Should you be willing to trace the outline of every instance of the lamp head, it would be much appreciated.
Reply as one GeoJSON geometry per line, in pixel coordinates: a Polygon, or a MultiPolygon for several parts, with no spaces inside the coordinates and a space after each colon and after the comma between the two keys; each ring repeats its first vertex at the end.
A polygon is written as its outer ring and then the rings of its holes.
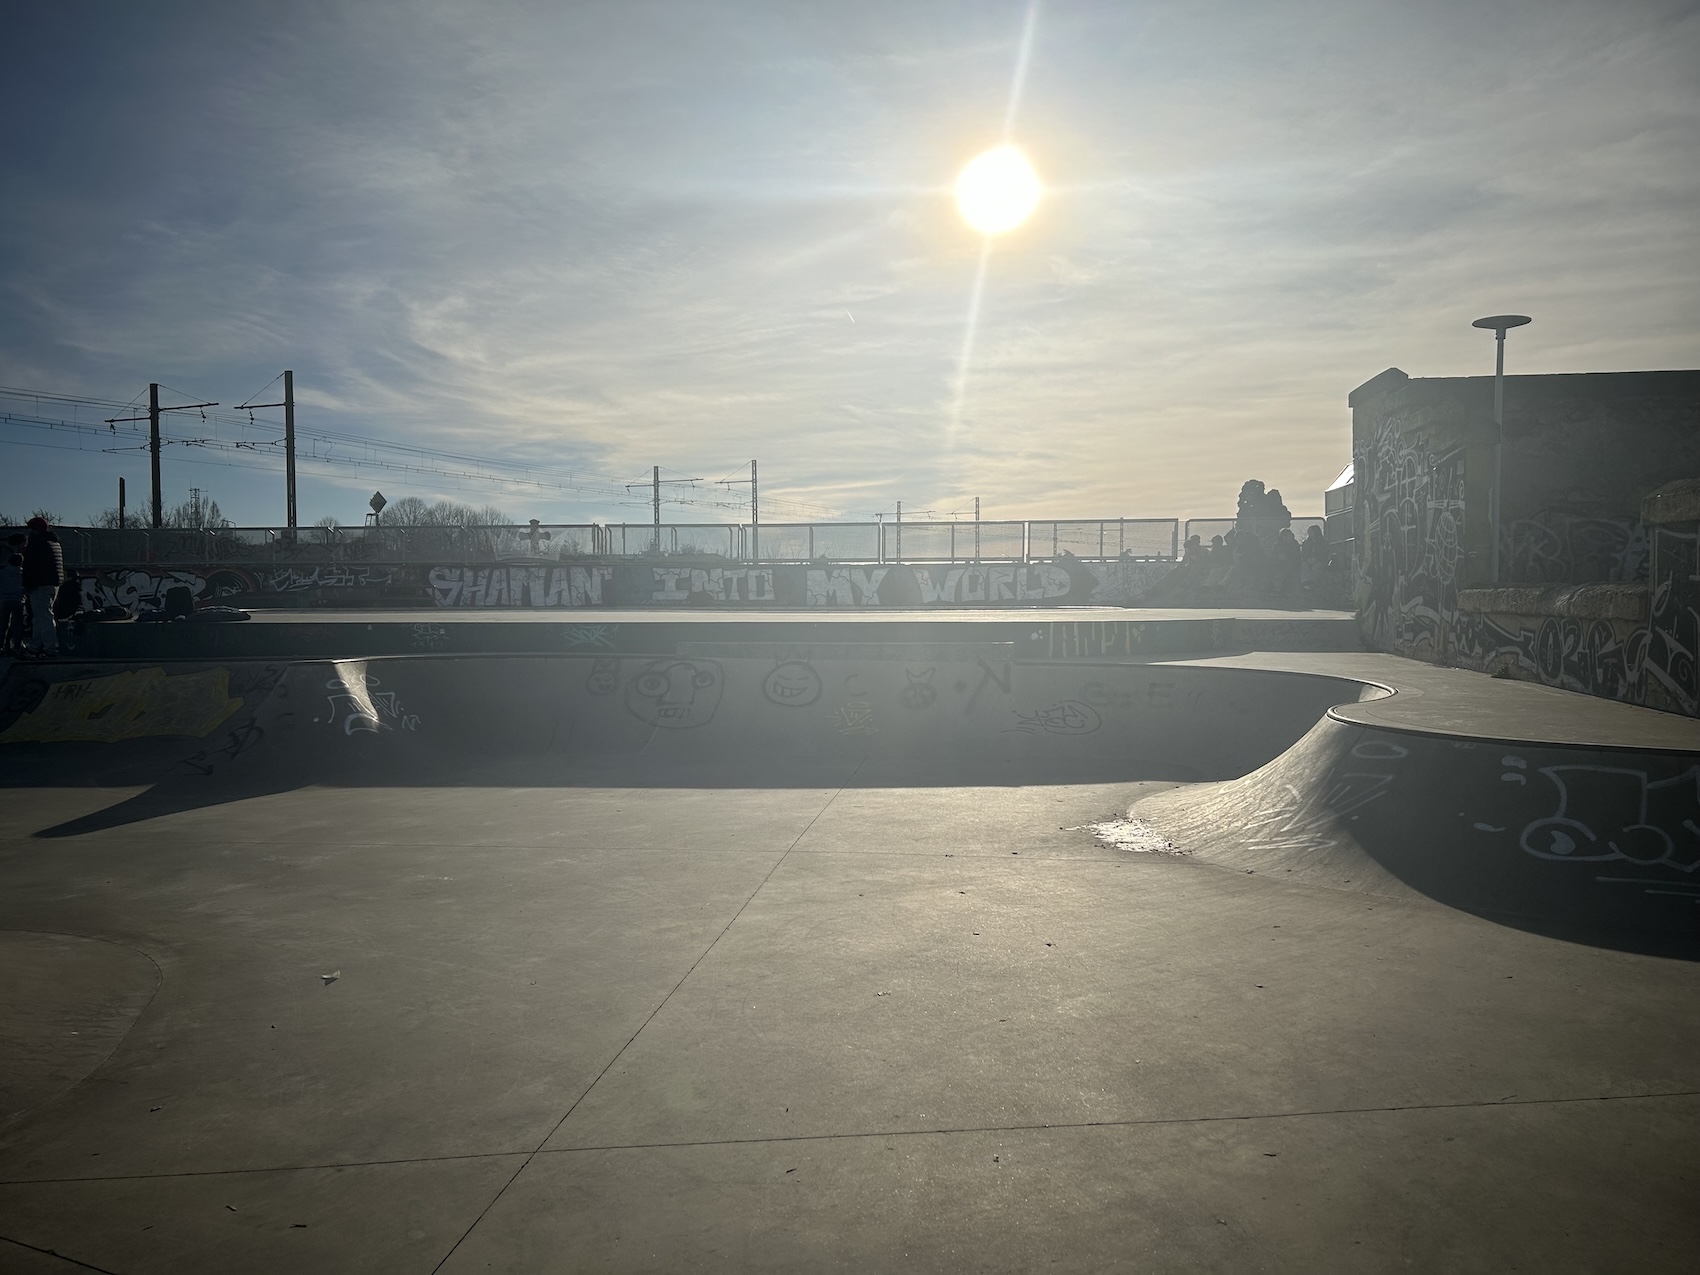
{"type": "Polygon", "coordinates": [[[1533,320],[1527,315],[1495,315],[1476,319],[1472,322],[1472,327],[1494,330],[1497,335],[1502,337],[1506,330],[1528,324],[1533,320]]]}

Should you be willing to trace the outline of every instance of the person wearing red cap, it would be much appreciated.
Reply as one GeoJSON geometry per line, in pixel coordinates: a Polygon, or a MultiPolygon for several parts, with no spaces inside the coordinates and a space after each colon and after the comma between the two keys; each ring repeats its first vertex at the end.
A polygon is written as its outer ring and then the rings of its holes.
{"type": "Polygon", "coordinates": [[[26,525],[29,533],[23,552],[22,576],[32,623],[32,655],[55,657],[58,653],[58,634],[53,615],[54,596],[65,577],[62,545],[44,517],[31,517],[26,525]]]}

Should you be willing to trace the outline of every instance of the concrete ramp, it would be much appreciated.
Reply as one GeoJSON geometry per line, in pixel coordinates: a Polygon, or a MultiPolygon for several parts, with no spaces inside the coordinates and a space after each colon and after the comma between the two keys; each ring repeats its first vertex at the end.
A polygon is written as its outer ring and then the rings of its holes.
{"type": "Polygon", "coordinates": [[[1700,956],[1700,754],[1480,741],[1366,727],[1328,715],[1282,756],[1238,779],[1165,791],[1136,803],[1132,815],[1198,859],[1280,877],[1392,897],[1423,896],[1506,923],[1576,940],[1684,957],[1700,956]]]}

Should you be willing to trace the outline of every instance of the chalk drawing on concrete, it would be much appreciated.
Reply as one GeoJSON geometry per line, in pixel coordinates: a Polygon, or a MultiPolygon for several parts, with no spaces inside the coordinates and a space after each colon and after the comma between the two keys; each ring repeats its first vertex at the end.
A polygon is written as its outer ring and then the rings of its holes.
{"type": "Polygon", "coordinates": [[[566,625],[561,627],[560,634],[562,645],[568,648],[589,648],[612,649],[619,625],[592,624],[590,625],[566,625]]]}
{"type": "Polygon", "coordinates": [[[1552,784],[1552,811],[1526,824],[1518,841],[1524,852],[1542,859],[1601,862],[1618,860],[1642,866],[1659,866],[1690,874],[1700,868],[1700,765],[1664,780],[1650,781],[1642,770],[1591,765],[1542,766],[1538,771],[1552,784]]]}
{"type": "Polygon", "coordinates": [[[410,645],[414,650],[433,651],[444,649],[448,643],[449,634],[445,626],[427,623],[415,623],[410,626],[410,645]]]}
{"type": "Polygon", "coordinates": [[[241,723],[228,732],[223,743],[218,747],[201,751],[181,760],[179,764],[188,771],[205,776],[211,776],[222,765],[233,760],[262,741],[266,735],[264,729],[251,719],[241,723]]]}
{"type": "Polygon", "coordinates": [[[972,710],[975,704],[989,685],[995,685],[1005,696],[1010,695],[1013,675],[1012,665],[1006,662],[1002,666],[1001,674],[982,657],[978,657],[976,662],[981,671],[981,676],[964,709],[965,714],[972,710]]]}
{"type": "Polygon", "coordinates": [[[931,707],[937,700],[937,691],[933,684],[936,668],[930,667],[923,670],[915,670],[905,669],[906,681],[899,693],[899,698],[904,707],[918,712],[931,707]]]}
{"type": "Polygon", "coordinates": [[[621,661],[616,658],[595,658],[584,685],[585,692],[594,696],[604,696],[613,694],[618,688],[621,661]]]}
{"type": "Polygon", "coordinates": [[[724,685],[723,673],[718,663],[704,660],[658,659],[648,663],[628,682],[625,701],[628,712],[645,723],[663,729],[688,729],[703,726],[712,720],[720,702],[724,685]]]}
{"type": "Polygon", "coordinates": [[[824,689],[820,675],[810,663],[798,660],[781,661],[763,679],[762,688],[764,696],[770,703],[787,708],[805,708],[819,701],[824,689]]]}
{"type": "Polygon", "coordinates": [[[1004,729],[1009,732],[1063,736],[1076,736],[1094,733],[1101,728],[1102,720],[1096,709],[1083,701],[1067,700],[1030,713],[1015,711],[1016,725],[1004,729]]]}
{"type": "Polygon", "coordinates": [[[327,723],[346,736],[362,733],[378,733],[388,731],[417,731],[421,720],[418,715],[406,713],[396,692],[376,689],[382,684],[377,677],[356,671],[341,672],[325,683],[327,706],[324,717],[314,717],[313,723],[327,723]]]}
{"type": "Polygon", "coordinates": [[[1246,843],[1249,849],[1322,852],[1339,842],[1338,823],[1387,794],[1396,777],[1389,773],[1347,772],[1331,771],[1322,787],[1302,793],[1290,783],[1281,786],[1288,800],[1261,810],[1241,825],[1242,831],[1254,834],[1246,843]]]}
{"type": "Polygon", "coordinates": [[[873,709],[860,674],[851,674],[844,679],[841,701],[831,716],[840,734],[846,736],[870,735],[878,732],[873,709]]]}

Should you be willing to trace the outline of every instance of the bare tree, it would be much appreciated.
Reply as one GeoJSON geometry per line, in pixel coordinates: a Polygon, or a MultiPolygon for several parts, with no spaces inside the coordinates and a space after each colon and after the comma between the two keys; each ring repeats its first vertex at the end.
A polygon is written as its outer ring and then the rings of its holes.
{"type": "Polygon", "coordinates": [[[446,500],[429,503],[417,496],[404,496],[392,502],[384,509],[381,521],[386,526],[468,527],[473,526],[512,526],[515,522],[507,513],[493,506],[473,507],[446,500]]]}

